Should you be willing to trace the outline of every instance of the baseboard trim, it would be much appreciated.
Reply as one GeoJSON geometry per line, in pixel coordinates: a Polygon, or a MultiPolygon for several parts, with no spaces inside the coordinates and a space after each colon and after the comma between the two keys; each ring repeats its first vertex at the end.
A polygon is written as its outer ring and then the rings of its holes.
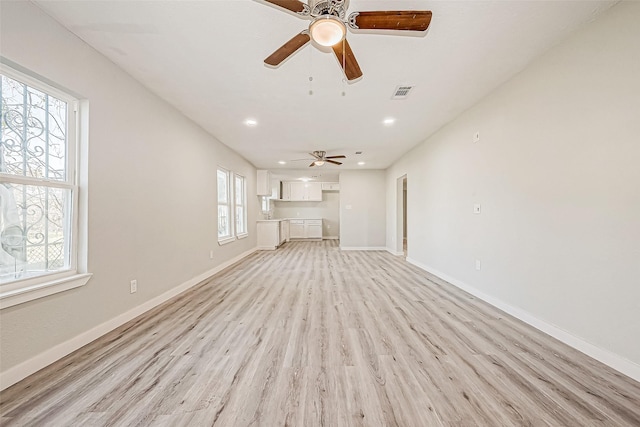
{"type": "Polygon", "coordinates": [[[404,252],[402,251],[395,251],[390,248],[386,248],[386,251],[395,256],[404,256],[404,252]]]}
{"type": "Polygon", "coordinates": [[[583,353],[599,361],[625,375],[637,381],[640,381],[640,365],[639,365],[612,352],[601,348],[554,325],[540,319],[528,312],[522,309],[511,305],[499,299],[489,295],[450,276],[411,258],[407,257],[406,261],[444,280],[505,312],[583,353]]]}
{"type": "Polygon", "coordinates": [[[342,247],[341,245],[340,250],[347,251],[385,251],[388,249],[385,247],[342,247]]]}
{"type": "Polygon", "coordinates": [[[253,248],[189,280],[154,298],[91,329],[67,341],[57,345],[15,366],[0,374],[0,391],[5,389],[78,349],[111,331],[172,298],[194,286],[226,268],[236,263],[255,252],[258,248],[253,248]]]}
{"type": "Polygon", "coordinates": [[[323,236],[323,240],[339,240],[339,236],[323,236]]]}

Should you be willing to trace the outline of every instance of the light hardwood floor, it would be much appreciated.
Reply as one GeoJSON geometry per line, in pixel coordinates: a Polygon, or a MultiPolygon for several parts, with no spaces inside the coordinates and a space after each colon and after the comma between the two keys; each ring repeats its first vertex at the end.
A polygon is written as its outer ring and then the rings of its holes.
{"type": "Polygon", "coordinates": [[[1,425],[60,426],[523,426],[640,426],[640,384],[516,320],[435,277],[385,252],[339,251],[337,241],[288,243],[276,251],[258,252],[185,293],[134,320],[4,391],[0,397],[1,425]]]}

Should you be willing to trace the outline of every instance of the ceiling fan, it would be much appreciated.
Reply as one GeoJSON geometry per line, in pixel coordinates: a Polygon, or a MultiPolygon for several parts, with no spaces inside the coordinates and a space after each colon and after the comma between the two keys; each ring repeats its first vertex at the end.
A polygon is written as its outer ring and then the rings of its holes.
{"type": "Polygon", "coordinates": [[[345,19],[348,0],[309,0],[309,5],[298,0],[264,0],[264,1],[294,13],[303,18],[312,20],[309,27],[298,34],[288,41],[263,61],[269,66],[277,66],[312,40],[322,46],[331,47],[348,80],[351,81],[362,77],[362,72],[346,38],[347,25],[350,29],[416,31],[423,32],[428,29],[432,15],[432,11],[379,11],[353,12],[345,19]]]}
{"type": "Polygon", "coordinates": [[[347,157],[345,155],[327,156],[325,151],[314,151],[314,153],[308,153],[316,159],[308,167],[321,166],[325,164],[325,163],[329,163],[337,165],[342,165],[342,163],[331,159],[342,159],[347,157]]]}

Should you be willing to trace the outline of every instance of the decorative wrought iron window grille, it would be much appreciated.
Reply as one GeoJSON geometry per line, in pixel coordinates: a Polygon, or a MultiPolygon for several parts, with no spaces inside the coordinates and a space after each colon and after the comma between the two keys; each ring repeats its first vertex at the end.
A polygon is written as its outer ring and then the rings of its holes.
{"type": "Polygon", "coordinates": [[[1,112],[0,129],[0,285],[76,268],[74,233],[77,217],[77,187],[75,172],[77,100],[57,90],[3,66],[0,83],[0,108],[1,112]]]}

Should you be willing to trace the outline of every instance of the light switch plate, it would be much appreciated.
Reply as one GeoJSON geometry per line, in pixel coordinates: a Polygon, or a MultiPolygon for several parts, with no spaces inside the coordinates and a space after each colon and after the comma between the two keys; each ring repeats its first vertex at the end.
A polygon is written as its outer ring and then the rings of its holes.
{"type": "Polygon", "coordinates": [[[475,205],[474,203],[473,210],[474,214],[480,214],[481,212],[481,204],[477,203],[475,205]]]}
{"type": "Polygon", "coordinates": [[[473,138],[473,142],[475,143],[479,142],[480,138],[479,130],[478,132],[477,130],[474,134],[473,138]]]}

